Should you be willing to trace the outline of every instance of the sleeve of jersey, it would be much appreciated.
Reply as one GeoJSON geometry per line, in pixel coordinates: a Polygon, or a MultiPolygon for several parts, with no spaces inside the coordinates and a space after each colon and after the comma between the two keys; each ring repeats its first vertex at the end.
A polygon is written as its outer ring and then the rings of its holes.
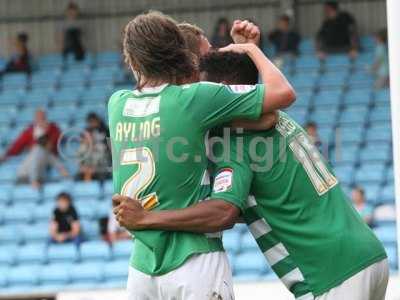
{"type": "MultiPolygon", "coordinates": [[[[214,178],[213,187],[211,195],[211,199],[220,199],[233,204],[239,208],[242,212],[245,210],[252,180],[252,172],[247,159],[234,160],[237,158],[235,151],[231,149],[229,161],[222,162],[214,164],[214,178]]],[[[218,149],[213,148],[214,153],[221,150],[218,146],[218,149]]]]}
{"type": "Polygon", "coordinates": [[[199,82],[191,106],[197,107],[195,117],[199,118],[200,127],[201,126],[207,129],[223,124],[237,118],[253,119],[257,119],[261,116],[264,99],[264,85],[227,85],[205,82],[199,82]]]}

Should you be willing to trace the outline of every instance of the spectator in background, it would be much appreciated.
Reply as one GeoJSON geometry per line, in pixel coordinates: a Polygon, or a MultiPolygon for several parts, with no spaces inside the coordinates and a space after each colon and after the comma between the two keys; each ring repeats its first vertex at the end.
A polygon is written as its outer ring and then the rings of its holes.
{"type": "Polygon", "coordinates": [[[355,208],[359,213],[360,215],[369,226],[371,226],[373,221],[373,207],[366,203],[365,198],[365,194],[364,190],[360,187],[355,187],[352,191],[352,201],[355,208]]]}
{"type": "Polygon", "coordinates": [[[353,58],[357,56],[359,49],[359,41],[356,22],[353,16],[347,12],[340,10],[339,5],[337,1],[327,1],[324,6],[325,19],[317,35],[317,46],[318,56],[322,59],[324,59],[327,53],[348,53],[353,58]]]}
{"type": "Polygon", "coordinates": [[[213,47],[218,48],[224,47],[232,43],[233,41],[230,35],[230,28],[231,30],[230,22],[225,18],[220,18],[217,23],[212,38],[212,43],[211,43],[213,47]]]}
{"type": "Polygon", "coordinates": [[[22,162],[17,171],[17,183],[29,183],[35,188],[39,188],[41,184],[46,181],[46,176],[50,166],[58,169],[61,174],[65,177],[67,177],[68,173],[64,167],[61,162],[51,151],[51,144],[47,136],[43,135],[37,139],[36,145],[33,145],[28,154],[22,162]]]}
{"type": "Polygon", "coordinates": [[[58,40],[61,47],[64,58],[69,54],[73,54],[75,59],[78,61],[84,59],[85,55],[85,50],[83,46],[82,40],[83,30],[83,24],[79,17],[79,8],[77,4],[73,2],[70,2],[67,7],[65,11],[65,19],[59,24],[58,35],[58,40]]]}
{"type": "Polygon", "coordinates": [[[317,124],[314,122],[307,122],[305,126],[306,131],[309,137],[312,142],[317,148],[321,150],[322,144],[318,133],[317,124]]]}
{"type": "Polygon", "coordinates": [[[82,135],[81,144],[78,150],[78,155],[81,159],[79,172],[77,175],[77,179],[86,181],[97,180],[103,180],[109,177],[110,156],[107,145],[107,138],[109,134],[108,128],[98,115],[92,112],[87,115],[86,121],[87,123],[86,132],[82,135]]]}
{"type": "Polygon", "coordinates": [[[371,70],[375,77],[375,88],[380,89],[384,88],[389,86],[389,64],[388,57],[387,34],[387,29],[383,29],[376,33],[375,38],[376,44],[375,48],[374,61],[371,67],[371,70]]]}
{"type": "Polygon", "coordinates": [[[29,74],[31,71],[31,58],[30,53],[28,47],[28,42],[29,38],[27,34],[22,32],[18,34],[16,38],[14,47],[15,47],[14,53],[6,64],[5,69],[0,73],[15,72],[24,72],[29,74]]]}
{"type": "Polygon", "coordinates": [[[81,239],[80,235],[81,231],[79,219],[77,212],[74,207],[72,201],[70,194],[63,192],[57,196],[57,202],[55,210],[54,208],[52,219],[50,223],[50,235],[52,243],[58,243],[73,242],[79,246],[81,239]]]}
{"type": "Polygon", "coordinates": [[[9,157],[20,154],[24,150],[32,148],[36,144],[39,137],[46,135],[49,141],[49,149],[53,154],[57,154],[57,146],[60,135],[60,130],[56,124],[48,121],[45,111],[39,108],[35,113],[34,122],[26,128],[17,138],[10,146],[4,155],[0,157],[0,161],[3,161],[9,157]]]}
{"type": "Polygon", "coordinates": [[[299,53],[298,49],[301,38],[299,34],[294,30],[290,28],[291,22],[290,17],[286,15],[283,15],[279,18],[276,29],[270,32],[268,36],[269,41],[273,44],[275,51],[276,56],[295,55],[299,53]]]}

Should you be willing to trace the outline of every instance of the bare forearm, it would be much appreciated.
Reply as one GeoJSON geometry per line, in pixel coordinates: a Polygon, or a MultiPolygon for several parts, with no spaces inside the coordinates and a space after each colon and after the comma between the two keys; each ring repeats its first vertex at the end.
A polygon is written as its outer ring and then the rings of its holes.
{"type": "Polygon", "coordinates": [[[239,210],[233,207],[232,205],[220,200],[210,200],[201,202],[193,206],[184,209],[160,211],[152,211],[147,214],[143,221],[143,229],[155,229],[173,231],[184,231],[200,233],[214,232],[223,230],[232,227],[236,218],[239,214],[239,210]],[[227,209],[227,205],[232,206],[227,209]]]}
{"type": "Polygon", "coordinates": [[[271,112],[278,109],[284,108],[292,104],[295,99],[295,93],[292,87],[285,77],[280,71],[264,54],[257,46],[250,44],[247,47],[247,53],[257,67],[263,83],[266,86],[264,98],[264,112],[271,112]]]}

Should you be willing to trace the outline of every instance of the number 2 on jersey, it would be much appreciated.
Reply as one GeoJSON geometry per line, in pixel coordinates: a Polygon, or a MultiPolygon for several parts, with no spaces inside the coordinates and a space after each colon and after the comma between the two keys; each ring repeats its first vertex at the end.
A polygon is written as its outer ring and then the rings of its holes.
{"type": "Polygon", "coordinates": [[[157,195],[154,193],[149,194],[139,199],[139,194],[147,188],[151,183],[154,178],[155,174],[155,164],[154,159],[152,153],[150,149],[146,147],[139,148],[126,149],[122,151],[120,165],[137,165],[138,167],[136,172],[129,178],[125,182],[122,187],[121,194],[129,197],[134,199],[138,199],[146,210],[150,210],[159,204],[157,195]]]}
{"type": "Polygon", "coordinates": [[[302,165],[314,187],[316,191],[320,196],[327,192],[334,186],[338,183],[337,178],[330,172],[322,158],[320,153],[309,139],[304,133],[300,133],[291,141],[289,145],[292,151],[297,159],[302,165]]]}

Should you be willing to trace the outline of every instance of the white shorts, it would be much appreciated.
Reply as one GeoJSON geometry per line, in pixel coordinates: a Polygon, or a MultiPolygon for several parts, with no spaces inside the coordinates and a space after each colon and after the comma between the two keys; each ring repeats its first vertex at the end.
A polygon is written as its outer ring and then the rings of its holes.
{"type": "Polygon", "coordinates": [[[355,300],[384,300],[389,276],[389,268],[387,258],[370,266],[348,279],[338,286],[330,290],[326,293],[320,296],[316,297],[316,300],[355,300]]]}
{"type": "Polygon", "coordinates": [[[225,252],[214,252],[203,254],[195,255],[187,260],[181,267],[161,276],[150,276],[130,267],[128,280],[127,284],[128,300],[234,300],[232,277],[231,269],[225,252]]]}

